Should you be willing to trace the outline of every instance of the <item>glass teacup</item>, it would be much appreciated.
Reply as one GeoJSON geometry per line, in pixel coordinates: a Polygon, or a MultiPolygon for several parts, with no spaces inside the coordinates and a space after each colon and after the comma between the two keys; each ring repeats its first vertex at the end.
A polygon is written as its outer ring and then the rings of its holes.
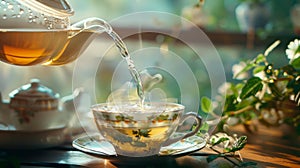
{"type": "Polygon", "coordinates": [[[93,105],[91,109],[93,113],[95,122],[99,131],[105,139],[113,145],[118,155],[134,157],[144,157],[158,154],[162,146],[166,146],[193,135],[198,132],[199,128],[200,128],[202,119],[194,112],[184,113],[184,105],[172,103],[156,102],[158,103],[145,103],[142,107],[134,103],[130,104],[113,104],[105,103],[93,105]],[[174,135],[178,127],[185,121],[193,117],[197,124],[196,128],[189,132],[175,136],[174,135]]]}

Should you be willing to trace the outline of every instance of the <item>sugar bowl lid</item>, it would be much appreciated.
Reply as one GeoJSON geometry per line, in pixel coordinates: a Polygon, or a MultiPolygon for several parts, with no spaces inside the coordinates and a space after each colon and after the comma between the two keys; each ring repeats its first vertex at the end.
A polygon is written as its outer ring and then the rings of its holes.
{"type": "Polygon", "coordinates": [[[57,99],[59,98],[59,94],[55,93],[49,88],[40,84],[40,81],[37,79],[31,79],[29,84],[24,85],[17,89],[16,89],[9,94],[10,98],[15,100],[20,99],[24,100],[28,99],[43,100],[52,100],[57,99]]]}

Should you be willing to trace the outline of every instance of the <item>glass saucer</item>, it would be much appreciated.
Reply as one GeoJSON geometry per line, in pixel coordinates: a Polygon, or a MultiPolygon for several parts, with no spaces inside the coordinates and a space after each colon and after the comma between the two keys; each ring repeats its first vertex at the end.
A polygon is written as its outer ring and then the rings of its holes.
{"type": "MultiPolygon", "coordinates": [[[[74,140],[72,145],[75,148],[89,154],[103,158],[111,160],[130,159],[128,158],[137,159],[140,157],[135,157],[118,156],[115,151],[114,147],[108,141],[101,139],[101,135],[96,135],[88,136],[86,135],[74,140]]],[[[169,156],[175,157],[183,156],[188,154],[199,150],[205,147],[206,143],[206,141],[202,138],[198,136],[192,136],[190,137],[185,139],[177,142],[168,146],[162,147],[158,155],[154,156],[146,157],[141,157],[141,158],[145,159],[146,158],[155,158],[169,156]]]]}

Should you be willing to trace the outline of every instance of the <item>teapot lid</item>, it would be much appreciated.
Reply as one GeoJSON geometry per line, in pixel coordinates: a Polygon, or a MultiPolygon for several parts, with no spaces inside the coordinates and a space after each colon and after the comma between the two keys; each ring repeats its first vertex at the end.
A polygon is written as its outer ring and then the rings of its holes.
{"type": "Polygon", "coordinates": [[[72,16],[74,13],[74,12],[66,0],[17,0],[19,3],[29,8],[51,16],[59,17],[63,18],[64,17],[72,16]]]}
{"type": "Polygon", "coordinates": [[[12,98],[20,98],[24,99],[28,98],[47,99],[58,99],[59,95],[60,94],[55,93],[49,88],[40,84],[40,81],[37,79],[32,79],[31,81],[30,79],[30,84],[28,84],[24,85],[17,89],[11,92],[9,95],[12,98]]]}

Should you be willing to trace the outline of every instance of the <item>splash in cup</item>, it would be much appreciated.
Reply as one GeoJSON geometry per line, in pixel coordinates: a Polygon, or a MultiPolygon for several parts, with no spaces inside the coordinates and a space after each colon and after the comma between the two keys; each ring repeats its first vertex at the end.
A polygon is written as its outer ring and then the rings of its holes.
{"type": "Polygon", "coordinates": [[[143,107],[133,103],[111,104],[107,103],[97,104],[91,107],[97,127],[102,136],[114,146],[115,150],[118,155],[134,157],[142,157],[156,155],[159,153],[161,147],[166,146],[193,135],[198,132],[198,131],[201,126],[202,121],[201,117],[196,114],[198,113],[192,112],[184,113],[185,107],[180,104],[159,102],[157,103],[145,103],[143,107]],[[173,136],[177,129],[183,122],[190,118],[194,119],[197,125],[196,128],[189,132],[179,136],[173,136]]]}

